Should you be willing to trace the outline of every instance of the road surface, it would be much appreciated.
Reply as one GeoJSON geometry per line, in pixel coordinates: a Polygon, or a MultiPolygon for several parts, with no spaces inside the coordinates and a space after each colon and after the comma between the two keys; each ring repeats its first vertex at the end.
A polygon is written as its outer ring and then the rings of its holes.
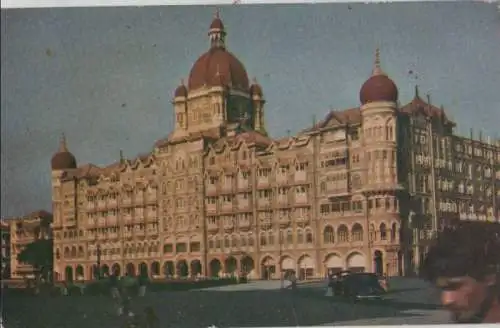
{"type": "MultiPolygon", "coordinates": [[[[448,323],[448,314],[438,309],[436,292],[425,284],[415,279],[393,278],[390,283],[393,290],[386,301],[352,305],[334,298],[325,297],[325,284],[317,282],[300,285],[298,291],[280,290],[280,281],[259,281],[246,284],[220,287],[184,292],[168,292],[148,293],[145,298],[134,301],[135,311],[139,312],[148,305],[153,307],[160,321],[162,327],[228,327],[341,325],[370,325],[433,324],[448,323]]],[[[123,327],[116,315],[116,311],[109,297],[101,296],[63,296],[59,297],[29,297],[4,299],[4,323],[7,328],[20,328],[123,327]]]]}

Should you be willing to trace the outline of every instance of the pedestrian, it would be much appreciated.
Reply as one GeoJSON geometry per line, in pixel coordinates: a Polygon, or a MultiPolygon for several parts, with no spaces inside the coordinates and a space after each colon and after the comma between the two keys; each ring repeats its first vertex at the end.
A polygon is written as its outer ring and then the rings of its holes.
{"type": "Polygon", "coordinates": [[[452,315],[452,319],[458,323],[500,323],[500,274],[498,269],[500,262],[500,241],[494,229],[500,225],[494,224],[474,223],[463,223],[453,228],[449,228],[439,233],[438,237],[430,248],[421,268],[422,277],[431,282],[441,289],[441,301],[443,305],[452,315]]]}
{"type": "Polygon", "coordinates": [[[334,284],[334,278],[333,274],[329,274],[327,278],[327,284],[325,297],[330,297],[334,296],[333,290],[334,284]]]}
{"type": "Polygon", "coordinates": [[[115,300],[117,300],[120,298],[119,287],[119,274],[115,269],[109,277],[109,284],[111,293],[111,297],[115,300]]]}
{"type": "Polygon", "coordinates": [[[138,278],[138,287],[139,285],[138,292],[138,296],[140,297],[144,297],[146,292],[146,287],[149,279],[148,278],[147,273],[143,272],[141,272],[138,278]]]}

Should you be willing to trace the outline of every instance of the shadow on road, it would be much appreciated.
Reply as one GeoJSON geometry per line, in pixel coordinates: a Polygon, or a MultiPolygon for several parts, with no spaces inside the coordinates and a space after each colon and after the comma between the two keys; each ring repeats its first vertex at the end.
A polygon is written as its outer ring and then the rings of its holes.
{"type": "MultiPolygon", "coordinates": [[[[134,306],[138,312],[148,305],[152,306],[160,320],[161,327],[207,327],[213,325],[220,327],[281,326],[300,326],[321,325],[363,319],[414,317],[419,314],[404,312],[410,310],[435,310],[437,305],[416,302],[408,303],[392,299],[379,302],[366,302],[355,304],[324,296],[324,288],[302,287],[295,291],[274,289],[270,290],[206,291],[149,293],[145,298],[134,300],[134,306]]],[[[120,327],[111,301],[108,297],[98,296],[82,296],[78,297],[34,298],[12,299],[6,300],[4,307],[5,320],[9,328],[74,327],[120,327]]]]}

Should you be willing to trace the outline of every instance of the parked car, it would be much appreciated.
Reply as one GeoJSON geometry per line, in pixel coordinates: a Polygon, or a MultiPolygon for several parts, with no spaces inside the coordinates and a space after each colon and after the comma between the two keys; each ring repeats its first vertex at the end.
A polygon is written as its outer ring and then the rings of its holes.
{"type": "Polygon", "coordinates": [[[340,295],[349,299],[353,301],[368,300],[378,300],[382,299],[385,292],[379,281],[379,277],[375,274],[371,273],[356,273],[347,275],[341,280],[340,285],[340,295]]]}

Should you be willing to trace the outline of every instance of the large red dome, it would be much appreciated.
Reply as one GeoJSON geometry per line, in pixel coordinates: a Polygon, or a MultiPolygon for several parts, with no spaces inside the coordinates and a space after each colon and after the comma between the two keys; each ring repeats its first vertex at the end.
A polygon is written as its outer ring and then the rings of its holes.
{"type": "Polygon", "coordinates": [[[374,66],[371,77],[366,80],[362,86],[360,90],[360,100],[363,105],[372,102],[380,102],[378,101],[386,102],[397,102],[398,98],[398,90],[396,85],[382,70],[380,66],[380,51],[377,47],[375,55],[375,61],[374,66]]]}
{"type": "Polygon", "coordinates": [[[371,76],[362,86],[360,92],[360,100],[362,104],[370,103],[371,102],[384,101],[397,102],[398,96],[398,91],[397,87],[393,81],[389,77],[384,74],[371,76]]]}
{"type": "Polygon", "coordinates": [[[236,89],[247,91],[249,87],[249,80],[246,70],[243,65],[234,55],[223,48],[212,48],[205,53],[194,63],[189,76],[188,87],[190,91],[205,86],[216,86],[220,85],[229,86],[236,89]]]}
{"type": "Polygon", "coordinates": [[[51,166],[52,170],[62,170],[73,169],[77,167],[77,162],[75,157],[68,149],[66,143],[66,139],[63,133],[61,138],[58,152],[53,155],[51,159],[51,166]]]}
{"type": "Polygon", "coordinates": [[[209,50],[200,56],[193,66],[190,73],[188,83],[188,89],[191,91],[206,86],[226,86],[244,91],[249,91],[249,79],[244,65],[230,52],[226,50],[225,43],[225,37],[226,33],[222,21],[217,13],[210,26],[209,35],[211,46],[209,50]]]}

